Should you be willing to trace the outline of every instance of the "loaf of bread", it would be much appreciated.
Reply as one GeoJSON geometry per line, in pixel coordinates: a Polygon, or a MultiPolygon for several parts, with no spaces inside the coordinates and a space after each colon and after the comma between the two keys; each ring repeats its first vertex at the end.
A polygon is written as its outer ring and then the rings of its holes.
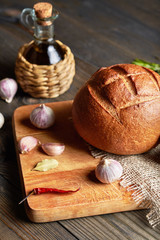
{"type": "Polygon", "coordinates": [[[160,75],[149,69],[139,66],[131,64],[119,64],[108,67],[104,67],[95,72],[82,88],[78,92],[73,102],[72,113],[73,122],[76,129],[79,134],[86,142],[99,149],[115,154],[124,155],[139,154],[147,151],[157,144],[160,134],[160,75]]]}

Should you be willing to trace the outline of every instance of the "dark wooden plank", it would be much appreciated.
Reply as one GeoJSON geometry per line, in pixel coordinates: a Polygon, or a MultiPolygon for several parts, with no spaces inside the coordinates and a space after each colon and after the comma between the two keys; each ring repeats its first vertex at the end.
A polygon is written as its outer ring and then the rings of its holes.
{"type": "Polygon", "coordinates": [[[8,227],[6,224],[5,219],[2,220],[4,221],[0,220],[0,227],[1,239],[5,240],[6,239],[16,239],[18,240],[23,238],[20,237],[9,228],[8,227]]]}
{"type": "MultiPolygon", "coordinates": [[[[111,2],[113,1],[92,1],[92,4],[85,5],[84,1],[78,4],[74,3],[74,1],[70,1],[70,4],[66,4],[60,17],[56,23],[58,35],[60,29],[64,26],[65,30],[70,25],[69,32],[73,30],[72,37],[79,40],[72,43],[72,48],[77,56],[83,56],[83,59],[95,65],[102,66],[124,62],[131,62],[136,57],[141,57],[153,60],[155,56],[159,56],[160,49],[159,44],[158,23],[156,30],[153,23],[151,27],[147,25],[147,21],[142,20],[136,6],[132,5],[131,2],[117,1],[111,2]],[[134,8],[134,17],[127,10],[134,8]],[[119,10],[122,2],[123,10],[119,10]],[[74,5],[75,11],[71,10],[74,5]],[[65,21],[62,21],[64,17],[65,21]]],[[[67,41],[68,35],[67,30],[60,33],[67,41]]],[[[154,23],[158,22],[158,16],[154,16],[154,23]]],[[[144,15],[151,18],[149,13],[144,15]]],[[[142,16],[144,10],[142,8],[142,16]]]]}
{"type": "MultiPolygon", "coordinates": [[[[22,196],[18,187],[18,190],[16,186],[18,182],[17,180],[16,182],[12,176],[12,185],[7,181],[10,180],[4,173],[3,177],[0,176],[1,195],[0,200],[0,217],[1,221],[0,228],[0,238],[4,240],[13,239],[47,239],[45,240],[52,239],[58,239],[62,240],[67,239],[76,239],[72,234],[63,227],[60,223],[56,222],[41,224],[36,224],[29,222],[24,212],[25,211],[23,205],[17,205],[22,196]]],[[[15,175],[18,175],[17,171],[14,171],[15,175]]],[[[9,164],[5,166],[9,169],[9,164]]],[[[0,174],[3,174],[1,169],[0,174]]]]}
{"type": "MultiPolygon", "coordinates": [[[[42,224],[38,224],[30,223],[26,217],[23,206],[17,206],[18,201],[21,200],[22,196],[12,134],[11,120],[14,109],[23,104],[27,104],[67,100],[73,99],[77,91],[97,68],[117,63],[126,62],[130,62],[136,57],[142,58],[147,60],[160,62],[159,58],[160,54],[160,35],[159,18],[160,0],[155,0],[151,1],[147,0],[131,1],[133,0],[91,0],[69,0],[67,1],[61,0],[49,2],[54,3],[60,12],[60,16],[55,22],[55,28],[56,38],[70,46],[76,58],[76,75],[70,89],[63,95],[55,99],[35,99],[25,94],[19,89],[12,103],[8,104],[0,99],[0,111],[5,115],[5,124],[0,131],[0,204],[0,217],[1,221],[0,230],[0,236],[4,239],[91,239],[135,239],[139,240],[148,239],[159,239],[160,228],[153,230],[149,225],[145,216],[148,211],[141,211],[121,213],[55,222],[42,224]]],[[[7,22],[0,21],[0,78],[9,77],[14,77],[14,65],[19,47],[32,39],[32,36],[19,25],[7,22]]],[[[1,0],[0,7],[18,7],[22,9],[25,7],[32,7],[36,0],[1,0]]]]}
{"type": "Polygon", "coordinates": [[[129,212],[117,213],[86,218],[71,220],[67,220],[62,222],[62,223],[65,227],[66,228],[72,230],[77,237],[79,239],[83,239],[84,233],[85,235],[85,239],[93,239],[97,240],[104,239],[119,240],[119,239],[123,240],[132,239],[145,240],[147,239],[152,240],[159,239],[159,231],[158,229],[153,231],[150,227],[146,219],[145,218],[146,213],[147,215],[147,210],[141,210],[139,211],[129,212]]]}

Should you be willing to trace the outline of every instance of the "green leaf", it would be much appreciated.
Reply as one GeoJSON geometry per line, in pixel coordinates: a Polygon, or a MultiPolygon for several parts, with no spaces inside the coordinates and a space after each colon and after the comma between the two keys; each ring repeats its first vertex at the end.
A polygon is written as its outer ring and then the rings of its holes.
{"type": "Polygon", "coordinates": [[[55,159],[45,159],[43,160],[37,164],[35,168],[31,169],[34,171],[47,171],[51,169],[56,168],[58,165],[58,161],[55,159]]]}
{"type": "Polygon", "coordinates": [[[160,64],[148,62],[141,59],[136,59],[131,63],[134,64],[145,67],[151,69],[160,74],[160,64]]]}

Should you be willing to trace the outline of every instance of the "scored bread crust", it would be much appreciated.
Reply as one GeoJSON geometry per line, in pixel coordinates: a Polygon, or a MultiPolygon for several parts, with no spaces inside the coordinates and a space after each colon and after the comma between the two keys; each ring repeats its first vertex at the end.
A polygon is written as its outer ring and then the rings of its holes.
{"type": "Polygon", "coordinates": [[[160,133],[160,76],[155,72],[146,68],[132,64],[118,64],[108,67],[102,68],[95,72],[82,88],[78,92],[73,102],[72,113],[73,122],[76,129],[80,136],[87,142],[93,146],[102,150],[112,153],[122,155],[139,154],[147,151],[157,144],[160,133]]]}

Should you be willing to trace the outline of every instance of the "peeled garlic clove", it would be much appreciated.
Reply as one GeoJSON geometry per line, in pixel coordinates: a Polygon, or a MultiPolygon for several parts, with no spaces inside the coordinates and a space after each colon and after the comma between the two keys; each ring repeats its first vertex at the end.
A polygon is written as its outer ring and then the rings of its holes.
{"type": "Polygon", "coordinates": [[[110,183],[115,181],[119,179],[122,175],[123,169],[121,165],[118,161],[111,159],[102,159],[98,165],[97,166],[95,170],[95,174],[98,180],[102,182],[103,183],[110,183]]]}
{"type": "Polygon", "coordinates": [[[8,78],[6,78],[0,81],[0,97],[6,101],[8,103],[12,102],[13,98],[15,95],[17,91],[18,87],[17,83],[14,79],[8,78]]]}
{"type": "Polygon", "coordinates": [[[30,115],[30,120],[33,125],[38,128],[44,129],[48,128],[54,124],[55,120],[55,115],[53,110],[49,107],[44,104],[43,104],[38,107],[34,108],[30,115]]]}
{"type": "Polygon", "coordinates": [[[62,154],[65,148],[65,145],[61,143],[45,143],[41,145],[42,148],[44,152],[51,156],[54,156],[62,154]]]}
{"type": "Polygon", "coordinates": [[[24,154],[29,152],[34,148],[40,143],[39,140],[31,136],[26,136],[22,138],[21,138],[18,143],[18,146],[20,153],[24,154]]]}
{"type": "Polygon", "coordinates": [[[2,113],[0,113],[0,127],[1,129],[4,124],[4,120],[5,121],[4,117],[2,113]]]}

